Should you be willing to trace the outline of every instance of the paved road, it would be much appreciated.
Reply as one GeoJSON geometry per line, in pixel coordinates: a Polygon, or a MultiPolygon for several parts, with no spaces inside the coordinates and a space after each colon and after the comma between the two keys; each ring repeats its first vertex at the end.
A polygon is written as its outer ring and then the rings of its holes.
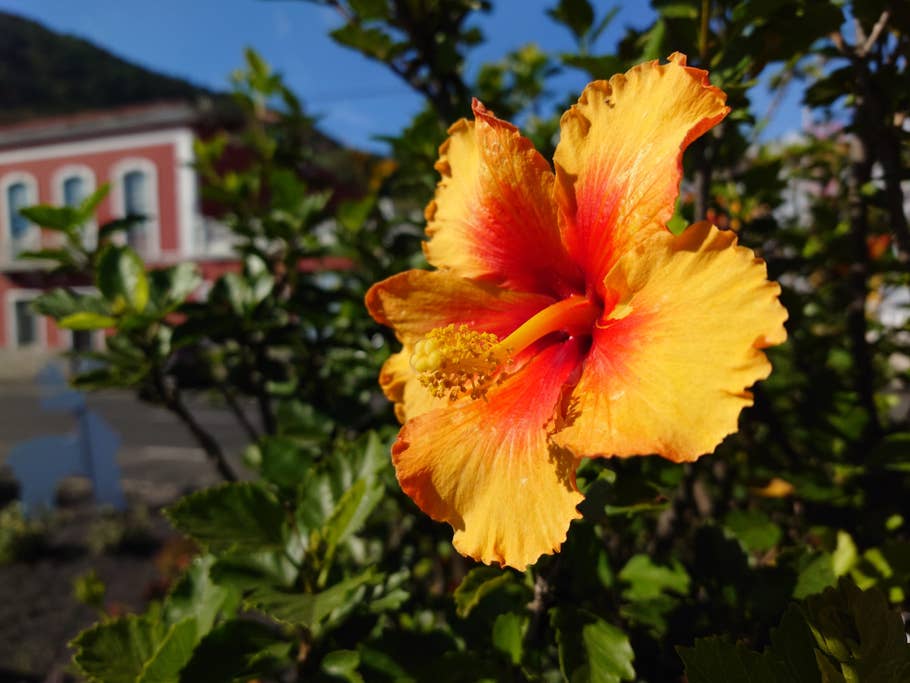
{"type": "MultiPolygon", "coordinates": [[[[170,502],[186,491],[219,482],[219,478],[183,425],[169,411],[141,402],[128,392],[105,391],[87,394],[89,406],[104,418],[121,436],[122,444],[117,457],[122,471],[124,488],[128,497],[154,507],[170,502]]],[[[9,470],[2,465],[12,445],[23,439],[36,436],[67,433],[75,430],[75,422],[71,416],[43,411],[40,405],[41,394],[36,383],[0,383],[0,477],[9,475],[9,470]]],[[[190,404],[200,421],[220,442],[233,461],[239,461],[240,453],[247,442],[233,415],[201,397],[190,404]]]]}

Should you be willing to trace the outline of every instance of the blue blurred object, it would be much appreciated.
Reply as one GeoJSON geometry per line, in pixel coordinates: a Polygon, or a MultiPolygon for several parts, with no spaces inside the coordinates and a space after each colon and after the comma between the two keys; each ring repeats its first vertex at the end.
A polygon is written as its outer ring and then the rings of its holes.
{"type": "Polygon", "coordinates": [[[125,509],[125,500],[120,482],[120,471],[115,457],[121,442],[119,435],[99,416],[88,408],[83,394],[68,387],[64,376],[57,366],[49,365],[37,375],[42,394],[41,408],[49,412],[70,412],[77,421],[79,429],[72,434],[40,436],[21,441],[12,448],[6,460],[20,484],[20,495],[23,511],[26,516],[32,516],[43,509],[53,509],[57,487],[61,480],[69,476],[87,476],[92,483],[93,494],[97,503],[120,509],[125,509]]]}

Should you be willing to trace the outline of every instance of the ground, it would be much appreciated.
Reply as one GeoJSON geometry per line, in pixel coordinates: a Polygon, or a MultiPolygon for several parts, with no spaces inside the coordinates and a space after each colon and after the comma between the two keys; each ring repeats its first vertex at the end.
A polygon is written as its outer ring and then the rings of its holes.
{"type": "MultiPolygon", "coordinates": [[[[59,505],[36,546],[20,560],[0,565],[0,683],[27,681],[70,681],[68,641],[98,618],[96,612],[73,598],[73,581],[93,568],[107,586],[106,611],[116,613],[141,610],[147,599],[163,591],[167,578],[186,555],[186,546],[160,515],[160,509],[185,493],[220,481],[217,475],[181,424],[166,411],[138,401],[132,395],[121,392],[104,392],[88,396],[89,403],[120,435],[123,442],[117,457],[130,510],[120,515],[100,510],[92,501],[87,479],[69,479],[59,488],[59,505]]],[[[0,507],[16,496],[16,484],[3,464],[11,445],[29,437],[70,432],[76,427],[73,417],[42,411],[38,386],[30,382],[0,382],[0,507]]],[[[192,405],[200,419],[224,445],[236,463],[245,440],[232,415],[201,398],[192,405]]]]}

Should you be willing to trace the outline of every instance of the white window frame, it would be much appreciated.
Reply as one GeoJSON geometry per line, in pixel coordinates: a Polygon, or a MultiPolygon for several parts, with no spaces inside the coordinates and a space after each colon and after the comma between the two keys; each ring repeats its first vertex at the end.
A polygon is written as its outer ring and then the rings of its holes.
{"type": "MultiPolygon", "coordinates": [[[[13,250],[12,226],[10,222],[10,208],[8,204],[8,192],[10,187],[16,184],[21,183],[25,185],[27,194],[27,205],[32,206],[39,203],[39,195],[38,184],[34,176],[30,173],[18,171],[11,171],[0,178],[0,244],[2,248],[5,262],[13,262],[17,255],[13,250]]],[[[29,222],[25,237],[20,241],[23,245],[22,251],[41,249],[41,231],[39,227],[29,222]]]]}
{"type": "Polygon", "coordinates": [[[37,313],[34,314],[36,318],[36,341],[30,345],[20,345],[18,341],[18,322],[16,314],[16,304],[25,301],[32,301],[44,292],[40,290],[30,289],[9,289],[6,296],[6,323],[7,339],[6,347],[13,349],[47,349],[47,323],[43,316],[37,313]]]}
{"type": "Polygon", "coordinates": [[[125,184],[124,179],[127,174],[134,171],[145,173],[148,179],[149,205],[153,209],[146,218],[145,227],[147,234],[147,248],[139,255],[146,259],[154,259],[160,257],[160,223],[159,218],[160,206],[160,198],[158,188],[158,176],[157,167],[153,161],[143,157],[127,157],[116,162],[111,168],[110,175],[113,186],[111,201],[114,218],[121,218],[126,216],[124,192],[125,184]]]}
{"type": "MultiPolygon", "coordinates": [[[[85,184],[86,196],[90,196],[96,189],[96,178],[92,169],[84,164],[67,164],[55,170],[52,178],[53,196],[54,204],[61,207],[65,205],[65,196],[64,187],[66,180],[75,177],[82,179],[85,184]]],[[[93,218],[86,222],[83,244],[86,248],[93,248],[97,243],[97,221],[93,218]]]]}

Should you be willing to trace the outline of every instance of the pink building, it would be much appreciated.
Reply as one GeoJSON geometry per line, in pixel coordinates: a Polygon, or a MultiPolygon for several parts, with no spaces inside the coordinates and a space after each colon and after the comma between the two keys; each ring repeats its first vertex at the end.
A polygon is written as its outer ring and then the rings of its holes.
{"type": "MultiPolygon", "coordinates": [[[[193,166],[193,143],[198,131],[199,111],[185,102],[142,105],[97,112],[38,119],[0,127],[0,375],[9,374],[10,363],[32,366],[58,350],[101,343],[88,333],[69,333],[31,311],[29,302],[47,287],[62,284],[51,281],[38,262],[17,260],[20,252],[53,245],[58,236],[29,223],[17,210],[35,204],[74,205],[107,181],[112,189],[98,211],[99,224],[135,212],[149,217],[143,225],[132,228],[125,238],[149,264],[160,265],[189,260],[201,262],[204,271],[223,271],[231,250],[224,229],[211,219],[201,216],[197,178],[193,166]]],[[[96,225],[92,225],[85,238],[95,240],[96,225]]],[[[87,283],[67,282],[70,287],[91,286],[87,283]]]]}

